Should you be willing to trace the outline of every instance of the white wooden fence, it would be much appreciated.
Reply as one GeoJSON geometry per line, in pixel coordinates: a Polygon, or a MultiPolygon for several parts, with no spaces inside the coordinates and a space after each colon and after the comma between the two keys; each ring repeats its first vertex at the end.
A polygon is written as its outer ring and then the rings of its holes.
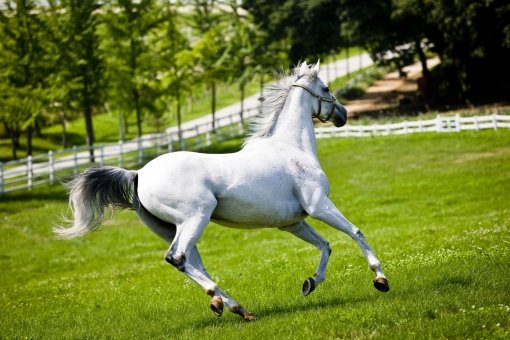
{"type": "Polygon", "coordinates": [[[433,119],[412,121],[407,121],[377,125],[347,125],[341,128],[327,127],[316,129],[317,138],[354,137],[364,137],[377,136],[396,135],[423,132],[458,132],[466,130],[498,129],[503,128],[510,128],[510,115],[502,115],[495,114],[484,116],[462,117],[460,115],[450,116],[437,116],[433,119]]]}
{"type": "MultiPolygon", "coordinates": [[[[216,127],[213,131],[211,123],[205,123],[182,131],[182,139],[175,133],[152,134],[139,139],[111,144],[93,146],[94,162],[91,162],[90,153],[91,149],[85,146],[56,151],[50,151],[46,154],[42,154],[0,164],[0,195],[20,189],[29,189],[40,184],[53,183],[76,174],[83,168],[91,166],[113,165],[123,167],[135,167],[161,154],[178,150],[198,150],[220,141],[240,135],[244,133],[244,124],[240,121],[238,113],[221,118],[216,121],[216,127]]],[[[347,125],[341,128],[330,127],[316,128],[317,138],[355,137],[382,136],[396,134],[405,134],[421,132],[458,132],[464,130],[473,130],[510,128],[510,115],[494,115],[469,117],[451,116],[438,116],[433,119],[378,125],[347,125]]],[[[250,118],[257,114],[257,109],[244,111],[244,118],[250,118]]]]}

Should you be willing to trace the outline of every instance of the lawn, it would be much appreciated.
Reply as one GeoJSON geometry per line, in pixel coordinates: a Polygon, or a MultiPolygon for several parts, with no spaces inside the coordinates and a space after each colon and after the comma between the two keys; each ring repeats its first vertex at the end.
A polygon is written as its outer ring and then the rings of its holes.
{"type": "MultiPolygon", "coordinates": [[[[346,236],[319,222],[310,221],[330,242],[333,250],[326,281],[306,298],[299,293],[303,280],[312,275],[319,260],[319,251],[286,233],[275,230],[236,230],[210,225],[198,245],[208,271],[222,288],[260,318],[249,324],[227,310],[221,318],[215,317],[208,307],[209,297],[196,285],[164,261],[165,244],[139,223],[132,212],[119,212],[98,231],[78,240],[60,241],[52,236],[51,227],[67,209],[65,193],[59,186],[38,188],[30,192],[18,192],[0,198],[0,290],[0,337],[5,338],[147,338],[206,339],[399,338],[510,338],[510,292],[506,275],[510,255],[510,130],[420,134],[357,139],[332,139],[319,141],[319,158],[331,182],[333,200],[348,218],[362,230],[382,262],[391,287],[389,293],[380,293],[371,286],[373,276],[356,244],[346,236]]],[[[231,143],[223,152],[238,147],[231,143]]]]}

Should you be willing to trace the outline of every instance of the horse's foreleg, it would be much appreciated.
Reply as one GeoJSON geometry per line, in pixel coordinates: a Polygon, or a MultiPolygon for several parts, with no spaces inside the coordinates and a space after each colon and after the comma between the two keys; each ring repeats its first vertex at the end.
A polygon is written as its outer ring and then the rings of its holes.
{"type": "Polygon", "coordinates": [[[356,241],[366,258],[370,269],[376,274],[376,278],[374,280],[374,286],[379,290],[385,292],[389,290],[388,282],[382,270],[380,262],[366,241],[364,236],[361,231],[345,218],[342,214],[326,196],[309,212],[309,216],[323,221],[329,225],[347,234],[356,241]]]}
{"type": "Polygon", "coordinates": [[[286,231],[307,242],[317,247],[321,253],[320,261],[313,278],[308,278],[304,283],[302,287],[302,294],[306,296],[312,292],[316,287],[316,286],[324,281],[326,276],[326,269],[331,251],[328,240],[325,239],[304,220],[293,225],[281,228],[280,230],[286,231]]]}
{"type": "Polygon", "coordinates": [[[165,256],[165,260],[174,266],[203,288],[206,293],[211,296],[210,307],[217,316],[221,316],[223,309],[225,303],[231,312],[241,315],[247,321],[256,319],[254,315],[243,308],[233,299],[227,294],[213,281],[203,265],[200,255],[196,247],[196,243],[202,234],[209,219],[205,218],[193,218],[177,226],[177,233],[168,251],[165,256]]]}

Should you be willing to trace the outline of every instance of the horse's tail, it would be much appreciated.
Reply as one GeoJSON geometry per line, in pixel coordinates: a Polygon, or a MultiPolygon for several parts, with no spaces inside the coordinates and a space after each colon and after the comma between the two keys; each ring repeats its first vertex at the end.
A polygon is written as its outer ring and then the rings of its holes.
{"type": "Polygon", "coordinates": [[[135,179],[137,175],[137,171],[130,171],[116,167],[101,167],[87,169],[67,184],[70,191],[69,204],[73,214],[72,226],[68,228],[60,226],[53,229],[58,238],[69,239],[84,236],[85,234],[98,228],[103,220],[105,215],[105,208],[109,208],[110,212],[114,209],[132,209],[133,205],[132,201],[135,190],[135,179]]]}

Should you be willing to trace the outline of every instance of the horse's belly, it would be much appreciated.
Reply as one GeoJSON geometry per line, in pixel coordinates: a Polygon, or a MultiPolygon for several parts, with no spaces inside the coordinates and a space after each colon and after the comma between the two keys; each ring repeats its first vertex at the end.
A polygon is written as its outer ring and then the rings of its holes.
{"type": "Polygon", "coordinates": [[[211,218],[214,222],[228,227],[241,228],[270,228],[287,226],[298,222],[305,218],[306,214],[297,200],[283,200],[281,201],[270,199],[256,201],[236,198],[219,200],[216,208],[213,213],[211,218]]]}

